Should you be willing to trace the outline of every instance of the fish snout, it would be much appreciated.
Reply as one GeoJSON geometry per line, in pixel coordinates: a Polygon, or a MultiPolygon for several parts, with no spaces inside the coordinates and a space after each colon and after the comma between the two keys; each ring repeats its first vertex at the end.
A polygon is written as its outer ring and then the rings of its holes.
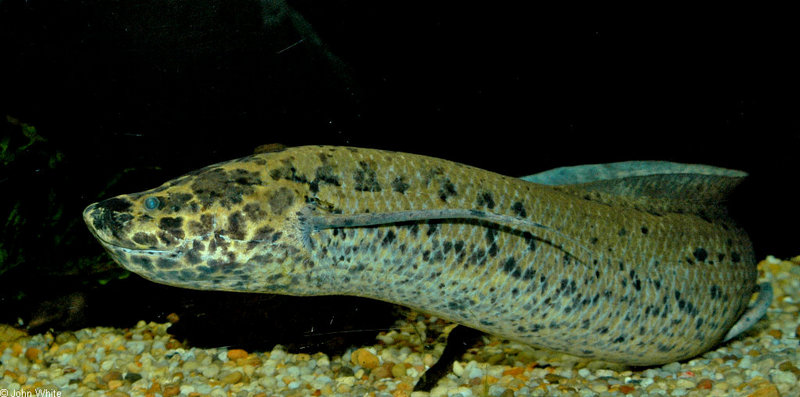
{"type": "Polygon", "coordinates": [[[132,205],[130,201],[120,198],[112,198],[88,205],[83,212],[83,219],[94,236],[105,243],[113,243],[122,240],[122,232],[133,218],[133,216],[130,212],[132,205]]]}

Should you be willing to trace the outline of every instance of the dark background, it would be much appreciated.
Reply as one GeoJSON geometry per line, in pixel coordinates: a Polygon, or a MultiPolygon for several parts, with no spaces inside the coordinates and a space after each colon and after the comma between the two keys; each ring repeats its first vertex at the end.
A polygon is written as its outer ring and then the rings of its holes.
{"type": "Polygon", "coordinates": [[[80,289],[95,271],[115,281],[114,267],[80,221],[81,210],[90,203],[114,195],[152,188],[171,178],[212,163],[250,154],[255,147],[264,143],[349,145],[420,153],[457,161],[509,175],[527,175],[557,166],[641,159],[655,159],[708,164],[747,171],[751,176],[731,202],[735,217],[750,230],[759,258],[769,254],[784,257],[800,254],[796,230],[800,222],[796,204],[800,121],[796,55],[799,36],[790,23],[779,20],[780,10],[762,13],[750,9],[703,12],[696,10],[624,10],[632,16],[619,18],[621,10],[558,10],[525,8],[523,4],[345,1],[35,1],[0,0],[0,112],[0,141],[7,139],[0,176],[0,223],[4,223],[0,271],[7,317],[30,315],[44,289],[62,300],[68,285],[80,289]],[[33,127],[40,138],[28,145],[23,126],[33,127]],[[98,270],[86,258],[105,263],[98,270]]]}

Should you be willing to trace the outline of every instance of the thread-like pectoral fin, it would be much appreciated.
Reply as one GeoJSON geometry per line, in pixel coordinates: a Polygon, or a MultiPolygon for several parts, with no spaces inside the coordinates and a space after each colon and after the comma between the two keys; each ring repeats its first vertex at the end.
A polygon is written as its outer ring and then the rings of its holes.
{"type": "Polygon", "coordinates": [[[750,306],[724,337],[723,341],[727,341],[734,338],[754,326],[766,313],[773,299],[773,291],[771,285],[768,283],[760,283],[759,288],[758,297],[752,306],[750,306]]]}

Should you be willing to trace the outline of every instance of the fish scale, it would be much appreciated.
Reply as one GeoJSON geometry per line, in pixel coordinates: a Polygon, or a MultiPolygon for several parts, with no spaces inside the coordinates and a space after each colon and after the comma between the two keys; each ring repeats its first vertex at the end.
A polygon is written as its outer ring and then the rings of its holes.
{"type": "Polygon", "coordinates": [[[310,146],[259,154],[205,168],[148,191],[115,197],[89,206],[83,214],[90,230],[119,264],[155,282],[188,288],[304,295],[346,294],[367,297],[400,304],[516,341],[578,355],[636,365],[657,364],[694,356],[719,343],[745,310],[756,285],[755,262],[750,241],[706,196],[715,197],[714,182],[726,187],[744,174],[727,170],[685,166],[675,177],[662,170],[655,176],[641,175],[553,186],[535,183],[432,157],[368,149],[310,146]]]}

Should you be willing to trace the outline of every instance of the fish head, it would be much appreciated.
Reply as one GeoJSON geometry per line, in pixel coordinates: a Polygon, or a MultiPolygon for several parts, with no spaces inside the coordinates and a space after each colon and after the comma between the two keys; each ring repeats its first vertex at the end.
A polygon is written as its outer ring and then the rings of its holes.
{"type": "Polygon", "coordinates": [[[83,218],[91,232],[116,262],[127,269],[154,282],[185,288],[253,292],[293,293],[288,289],[299,267],[314,267],[302,244],[296,216],[304,206],[303,192],[299,185],[289,180],[269,177],[267,164],[278,160],[275,153],[264,153],[206,167],[170,181],[156,188],[137,193],[120,195],[90,205],[83,211],[83,218]]]}

